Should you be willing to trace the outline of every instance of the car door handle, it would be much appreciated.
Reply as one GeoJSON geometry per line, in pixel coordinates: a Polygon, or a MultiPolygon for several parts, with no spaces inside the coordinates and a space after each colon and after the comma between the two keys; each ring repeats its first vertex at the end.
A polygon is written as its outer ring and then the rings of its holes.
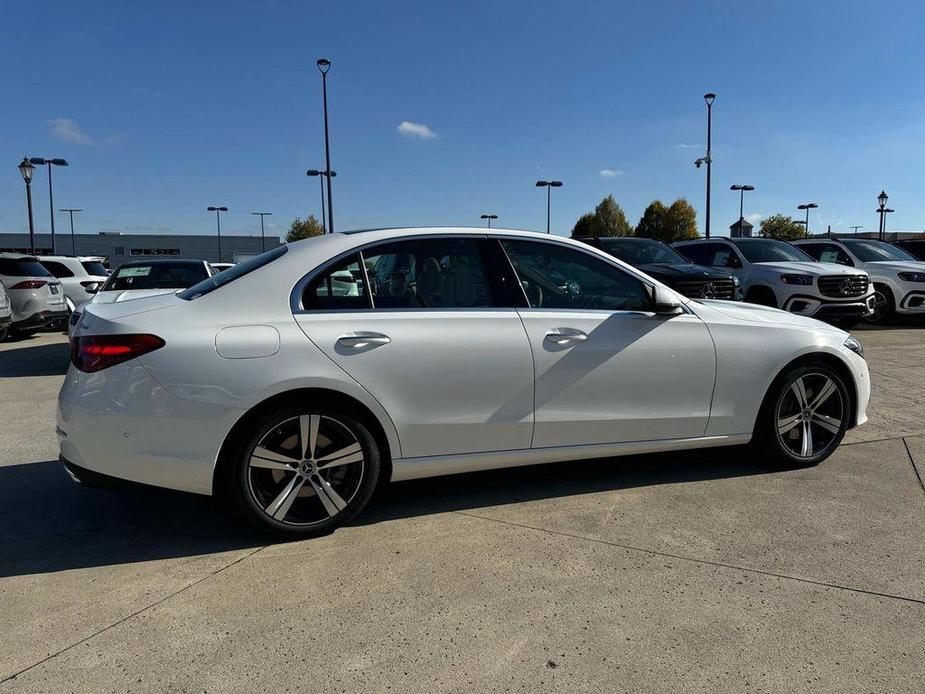
{"type": "Polygon", "coordinates": [[[391,340],[387,335],[375,332],[368,332],[358,331],[353,333],[341,336],[337,338],[337,343],[345,347],[360,348],[370,346],[390,344],[391,340]]]}
{"type": "Polygon", "coordinates": [[[562,345],[570,343],[582,342],[588,339],[588,335],[584,332],[580,330],[568,328],[556,328],[548,331],[545,335],[545,339],[556,344],[562,345]]]}

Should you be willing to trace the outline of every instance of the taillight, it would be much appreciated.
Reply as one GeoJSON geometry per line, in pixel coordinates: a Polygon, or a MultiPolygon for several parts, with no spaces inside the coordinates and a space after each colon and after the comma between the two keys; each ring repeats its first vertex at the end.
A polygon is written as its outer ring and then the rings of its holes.
{"type": "Polygon", "coordinates": [[[96,372],[138,357],[163,347],[166,343],[158,336],[147,334],[120,334],[118,335],[87,336],[73,337],[71,341],[70,360],[76,368],[87,373],[96,372]]]}
{"type": "Polygon", "coordinates": [[[25,280],[16,284],[11,287],[13,289],[37,289],[47,284],[47,282],[42,280],[25,280]]]}

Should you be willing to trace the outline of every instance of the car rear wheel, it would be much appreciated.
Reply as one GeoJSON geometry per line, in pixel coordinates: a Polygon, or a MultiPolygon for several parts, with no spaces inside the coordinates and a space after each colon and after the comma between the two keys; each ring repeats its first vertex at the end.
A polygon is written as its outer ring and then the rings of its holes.
{"type": "Polygon", "coordinates": [[[818,464],[831,455],[840,443],[847,429],[851,409],[848,389],[840,375],[825,365],[814,365],[794,368],[775,381],[766,398],[757,423],[753,444],[759,454],[773,464],[784,467],[808,467],[818,464]]]}
{"type": "Polygon", "coordinates": [[[322,408],[284,409],[258,420],[252,429],[253,433],[232,470],[232,495],[237,506],[249,520],[265,531],[288,538],[305,538],[327,533],[351,520],[366,506],[377,484],[380,468],[380,455],[375,440],[363,424],[344,414],[322,408]]]}

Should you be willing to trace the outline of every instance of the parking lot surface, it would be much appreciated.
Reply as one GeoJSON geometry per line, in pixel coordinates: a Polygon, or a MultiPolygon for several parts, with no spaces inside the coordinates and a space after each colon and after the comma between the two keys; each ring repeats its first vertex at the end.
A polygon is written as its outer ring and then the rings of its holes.
{"type": "Polygon", "coordinates": [[[54,404],[68,358],[64,336],[47,334],[0,347],[0,692],[204,691],[399,692],[485,691],[672,692],[925,692],[925,329],[903,327],[857,332],[867,351],[874,386],[867,425],[850,433],[834,457],[814,469],[783,472],[765,469],[739,449],[569,463],[394,484],[352,525],[318,540],[274,544],[216,508],[208,499],[167,492],[90,490],[74,485],[55,461],[54,404]]]}

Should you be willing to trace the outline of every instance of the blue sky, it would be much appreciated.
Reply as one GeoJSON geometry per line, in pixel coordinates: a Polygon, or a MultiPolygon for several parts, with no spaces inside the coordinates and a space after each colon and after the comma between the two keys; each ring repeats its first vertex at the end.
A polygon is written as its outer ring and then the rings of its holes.
{"type": "MultiPolygon", "coordinates": [[[[533,185],[537,178],[561,178],[566,186],[553,192],[553,231],[567,234],[575,219],[611,192],[634,224],[652,198],[688,197],[703,222],[705,176],[692,163],[704,150],[706,113],[701,94],[714,90],[713,231],[724,233],[738,215],[738,196],[728,190],[732,183],[752,183],[759,189],[746,198],[746,214],[793,213],[801,201],[821,204],[810,221],[814,229],[876,228],[875,197],[882,187],[890,194],[891,229],[925,229],[925,5],[919,2],[579,2],[204,2],[5,2],[0,37],[0,160],[8,164],[0,183],[0,231],[26,231],[23,185],[15,168],[22,155],[66,157],[72,166],[55,171],[55,207],[80,207],[79,231],[211,233],[215,225],[205,206],[226,204],[223,232],[247,234],[259,228],[249,212],[269,209],[280,233],[294,216],[319,212],[318,180],[304,177],[306,168],[323,168],[320,79],[313,62],[322,55],[333,60],[329,83],[336,228],[409,225],[479,225],[483,211],[500,215],[499,226],[545,228],[545,195],[533,185]]],[[[34,188],[37,227],[49,228],[45,172],[37,172],[34,188]]],[[[58,230],[67,229],[66,215],[58,215],[58,230]]]]}

